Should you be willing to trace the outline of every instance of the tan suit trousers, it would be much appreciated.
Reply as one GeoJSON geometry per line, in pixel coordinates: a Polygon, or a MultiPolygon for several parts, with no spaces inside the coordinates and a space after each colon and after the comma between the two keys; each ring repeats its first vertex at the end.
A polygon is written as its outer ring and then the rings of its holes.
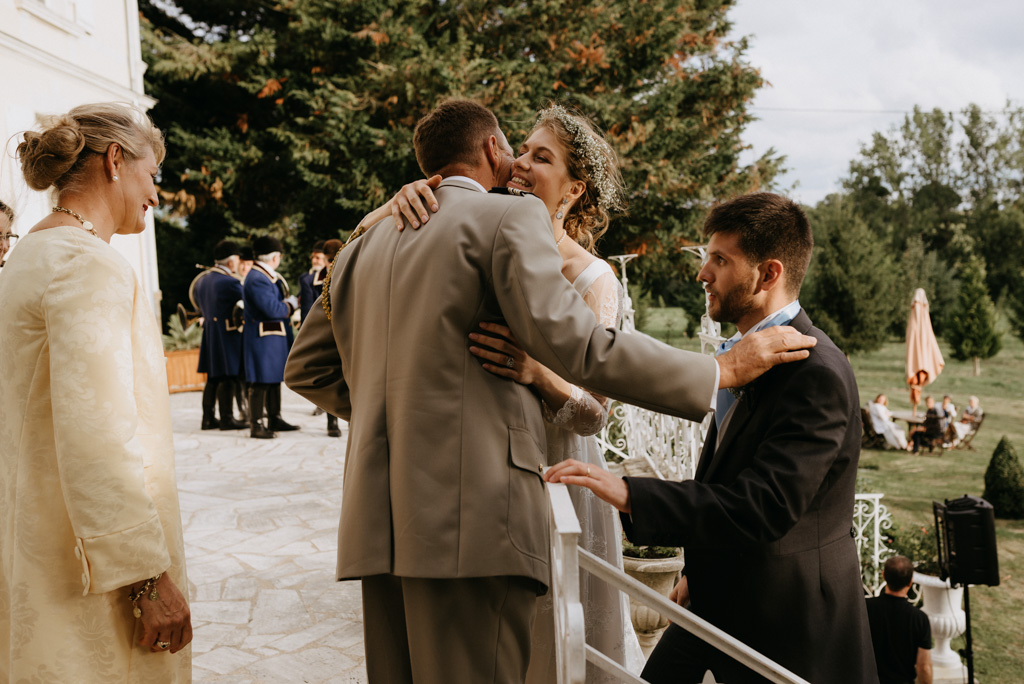
{"type": "Polygon", "coordinates": [[[537,583],[532,579],[516,576],[446,579],[400,577],[386,574],[362,577],[366,666],[370,684],[522,684],[530,657],[531,630],[537,599],[537,583]]]}

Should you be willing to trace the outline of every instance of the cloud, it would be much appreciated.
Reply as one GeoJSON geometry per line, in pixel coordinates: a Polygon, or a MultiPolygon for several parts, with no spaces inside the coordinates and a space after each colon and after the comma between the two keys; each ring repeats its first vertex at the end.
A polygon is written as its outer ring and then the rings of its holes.
{"type": "Polygon", "coordinates": [[[733,36],[751,35],[747,58],[771,84],[754,98],[754,113],[760,120],[750,125],[744,140],[752,146],[751,159],[772,147],[788,157],[789,172],[782,184],[799,183],[795,197],[812,204],[838,188],[851,160],[875,131],[884,131],[903,120],[903,114],[881,112],[910,110],[915,106],[959,111],[973,102],[988,110],[998,110],[1009,100],[1024,105],[1024,43],[1017,35],[1024,24],[1024,2],[985,3],[985,9],[948,0],[862,0],[856,3],[830,3],[802,0],[744,1],[732,10],[733,36]],[[865,113],[851,113],[837,110],[858,110],[865,113]],[[818,109],[826,112],[790,111],[818,109]]]}

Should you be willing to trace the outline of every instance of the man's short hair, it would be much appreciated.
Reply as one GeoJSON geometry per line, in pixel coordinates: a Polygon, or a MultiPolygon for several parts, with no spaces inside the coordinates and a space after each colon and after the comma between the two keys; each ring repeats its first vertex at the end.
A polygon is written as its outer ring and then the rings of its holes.
{"type": "Polygon", "coordinates": [[[799,294],[800,288],[810,262],[813,245],[813,237],[807,217],[801,208],[793,201],[774,193],[760,192],[736,197],[713,208],[706,219],[703,231],[705,237],[709,238],[716,233],[734,233],[739,235],[739,247],[752,263],[761,263],[769,259],[776,259],[784,265],[787,288],[792,294],[799,294]]]}
{"type": "Polygon", "coordinates": [[[330,239],[324,242],[324,254],[329,264],[334,259],[339,251],[343,248],[344,244],[340,239],[330,239]]]}
{"type": "Polygon", "coordinates": [[[498,121],[493,113],[483,105],[470,100],[452,99],[440,104],[417,123],[413,140],[416,156],[421,169],[426,176],[433,176],[452,164],[474,165],[477,161],[477,156],[488,137],[499,132],[498,121]]]}
{"type": "Polygon", "coordinates": [[[892,591],[899,591],[907,587],[912,583],[914,568],[913,564],[907,556],[897,555],[887,559],[883,568],[883,576],[887,586],[892,591]]]}

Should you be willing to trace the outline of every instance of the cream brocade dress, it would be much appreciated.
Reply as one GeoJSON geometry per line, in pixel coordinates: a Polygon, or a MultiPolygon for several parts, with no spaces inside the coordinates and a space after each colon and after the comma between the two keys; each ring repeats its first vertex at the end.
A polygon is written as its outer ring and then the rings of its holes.
{"type": "MultiPolygon", "coordinates": [[[[639,674],[645,660],[630,619],[628,596],[588,572],[580,571],[580,596],[584,609],[586,642],[635,674],[639,674]]],[[[569,400],[561,407],[543,406],[546,423],[548,462],[550,466],[570,457],[607,470],[604,454],[595,436],[606,425],[608,413],[607,400],[601,400],[581,388],[573,386],[569,400]]],[[[622,570],[622,530],[617,511],[599,499],[587,488],[570,486],[569,491],[581,527],[580,546],[622,570]]],[[[610,266],[599,259],[587,266],[572,283],[604,327],[618,328],[622,313],[622,289],[610,266]]],[[[539,601],[532,636],[531,659],[526,684],[554,684],[556,680],[553,614],[550,593],[539,601]]],[[[586,680],[588,684],[618,683],[618,679],[606,674],[588,662],[586,680]]]]}
{"type": "Polygon", "coordinates": [[[142,624],[133,617],[125,586],[166,571],[183,594],[188,594],[164,358],[158,326],[130,265],[111,246],[78,227],[57,227],[29,234],[21,240],[0,275],[0,631],[0,682],[41,684],[181,683],[191,681],[191,647],[172,653],[153,653],[137,644],[142,624]]]}

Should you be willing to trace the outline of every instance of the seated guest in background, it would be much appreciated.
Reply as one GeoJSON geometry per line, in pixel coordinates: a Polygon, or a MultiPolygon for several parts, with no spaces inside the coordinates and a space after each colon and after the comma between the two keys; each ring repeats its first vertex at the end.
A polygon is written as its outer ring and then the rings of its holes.
{"type": "Polygon", "coordinates": [[[957,414],[957,410],[952,401],[951,396],[947,394],[943,398],[941,406],[943,413],[942,421],[943,429],[947,429],[952,422],[955,421],[957,414]]]}
{"type": "MultiPolygon", "coordinates": [[[[571,458],[546,470],[545,481],[585,486],[619,510],[626,535],[633,543],[685,547],[686,568],[671,597],[679,604],[807,680],[819,684],[871,684],[877,682],[861,582],[859,558],[851,529],[861,438],[859,395],[854,374],[844,353],[810,321],[797,299],[811,256],[813,238],[805,213],[793,202],[770,192],[740,196],[712,209],[704,225],[708,259],[698,275],[707,292],[709,314],[714,321],[736,323],[739,333],[722,345],[721,352],[754,331],[785,324],[819,340],[807,359],[775,368],[743,388],[738,399],[728,391],[718,393],[717,406],[693,480],[672,482],[650,477],[619,477],[571,458]]],[[[641,677],[654,684],[697,683],[710,668],[717,681],[739,684],[766,680],[677,625],[671,623],[651,655],[641,677]]]]}
{"type": "Polygon", "coordinates": [[[914,566],[906,556],[893,556],[884,563],[883,575],[886,583],[883,595],[867,599],[867,610],[880,684],[933,684],[931,652],[932,643],[930,623],[926,614],[906,599],[912,583],[914,566]]]}
{"type": "Polygon", "coordinates": [[[12,233],[11,229],[14,219],[14,212],[8,205],[0,201],[0,267],[2,267],[5,260],[6,255],[10,248],[12,239],[17,239],[17,236],[12,233]]]}
{"type": "Polygon", "coordinates": [[[979,398],[973,395],[969,397],[969,404],[964,410],[959,422],[953,422],[952,426],[956,434],[958,440],[962,440],[967,434],[976,430],[981,420],[984,413],[980,406],[979,398]]]}
{"type": "Polygon", "coordinates": [[[240,250],[234,242],[225,240],[218,243],[214,248],[215,266],[198,275],[190,287],[189,295],[193,304],[204,318],[198,372],[208,374],[202,397],[203,416],[201,426],[203,430],[218,428],[225,431],[243,429],[248,424],[234,418],[233,407],[236,385],[242,370],[242,335],[235,311],[243,297],[243,288],[236,276],[240,250]],[[220,419],[215,416],[215,405],[219,405],[220,419]]]}
{"type": "Polygon", "coordinates": [[[305,320],[307,314],[315,301],[321,294],[324,277],[326,273],[325,269],[328,263],[324,254],[324,241],[318,241],[313,246],[310,259],[311,265],[309,271],[299,277],[300,292],[299,296],[301,320],[305,320]]]}
{"type": "Polygon", "coordinates": [[[894,424],[888,405],[887,397],[883,394],[879,394],[869,406],[869,410],[872,426],[875,432],[883,436],[887,444],[893,448],[903,450],[907,448],[907,440],[905,432],[894,424]]]}
{"type": "Polygon", "coordinates": [[[925,399],[926,409],[923,425],[912,434],[913,447],[912,452],[918,452],[922,443],[933,443],[942,439],[944,431],[942,424],[944,414],[941,408],[936,406],[934,397],[928,395],[925,399]]]}

